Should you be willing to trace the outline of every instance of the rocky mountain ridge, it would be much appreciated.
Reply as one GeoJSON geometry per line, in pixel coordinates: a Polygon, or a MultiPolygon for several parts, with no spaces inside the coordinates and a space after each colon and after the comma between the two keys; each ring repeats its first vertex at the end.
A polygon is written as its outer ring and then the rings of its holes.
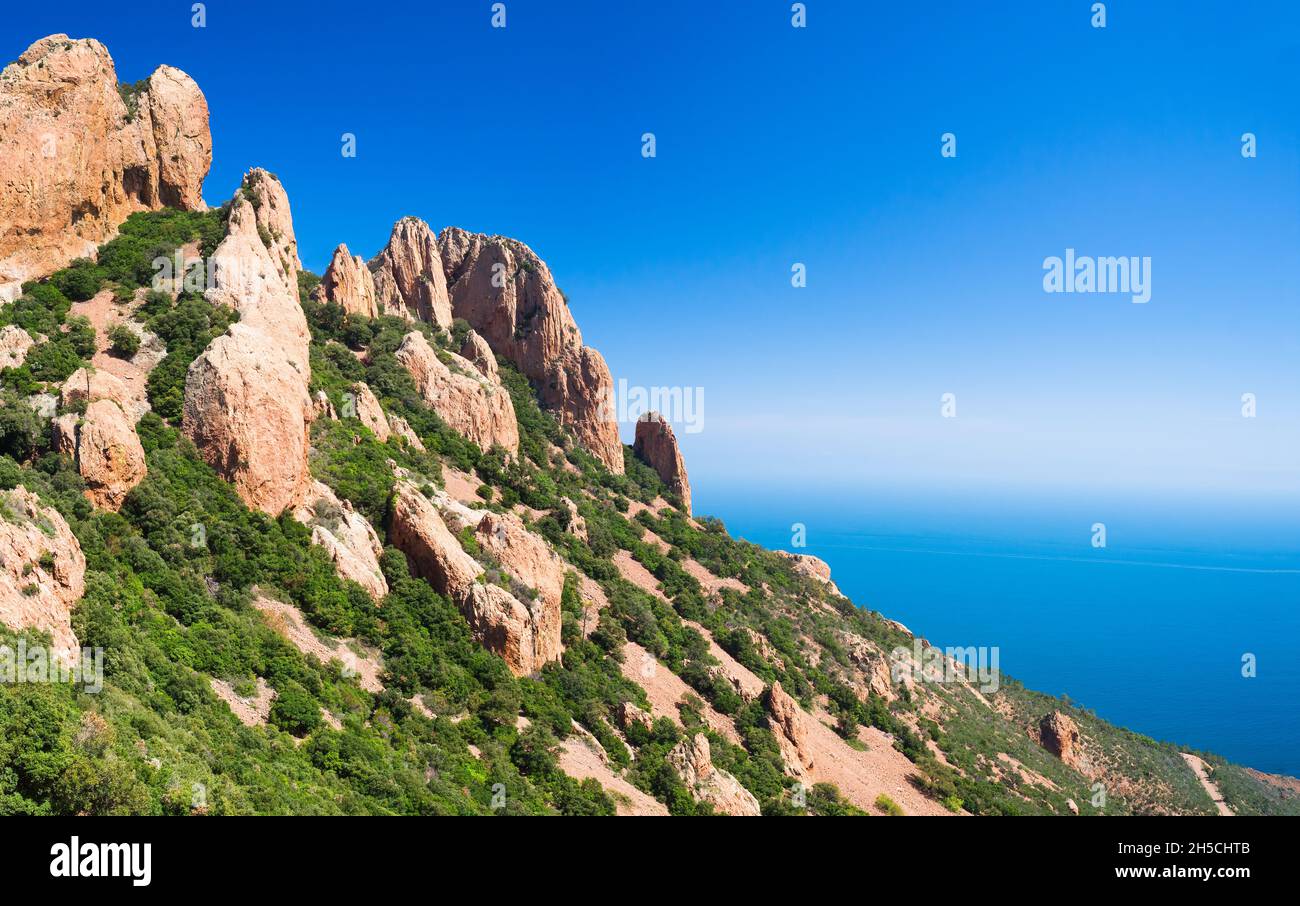
{"type": "MultiPolygon", "coordinates": [[[[104,696],[65,686],[0,686],[0,730],[19,744],[0,750],[0,803],[6,811],[203,813],[880,814],[1086,814],[1216,811],[1179,750],[1117,729],[1085,711],[1006,681],[995,693],[903,627],[841,596],[825,562],[733,540],[719,521],[693,514],[685,463],[670,424],[655,415],[638,422],[633,448],[623,447],[606,405],[614,383],[603,358],[583,340],[548,267],[522,242],[402,219],[369,265],[340,245],[320,282],[300,267],[288,195],[277,176],[252,168],[227,206],[205,213],[182,190],[199,170],[169,167],[107,217],[139,248],[104,243],[93,262],[68,263],[59,251],[89,240],[72,225],[77,190],[60,195],[48,220],[21,228],[46,258],[0,317],[0,340],[10,363],[0,375],[0,624],[72,660],[83,643],[107,652],[104,696]],[[158,243],[206,253],[204,292],[146,286],[137,276],[158,243]],[[106,361],[94,330],[108,305],[139,344],[116,332],[114,353],[138,372],[143,391],[86,360],[106,361]],[[53,753],[65,772],[35,770],[16,753],[53,753]],[[931,676],[915,652],[929,653],[951,668],[931,676]],[[126,219],[127,210],[157,202],[176,208],[126,219]]],[[[1206,754],[1227,806],[1242,812],[1298,809],[1294,792],[1206,754]]],[[[103,47],[54,36],[24,55],[27,70],[47,60],[112,75],[103,47]]],[[[126,118],[84,118],[88,148],[113,144],[126,118]]],[[[207,122],[201,95],[178,111],[159,99],[152,121],[207,122]]],[[[82,110],[85,81],[61,80],[69,110],[82,110]]],[[[0,187],[0,212],[24,210],[13,186],[0,187]]]]}

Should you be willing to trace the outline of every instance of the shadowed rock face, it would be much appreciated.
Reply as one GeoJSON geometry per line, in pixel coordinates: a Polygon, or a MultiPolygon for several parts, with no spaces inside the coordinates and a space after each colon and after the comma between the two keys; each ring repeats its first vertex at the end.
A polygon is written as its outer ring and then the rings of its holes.
{"type": "Polygon", "coordinates": [[[212,161],[208,108],[200,89],[184,72],[163,65],[137,91],[120,94],[115,66],[105,46],[92,39],[71,40],[65,35],[54,35],[38,41],[0,74],[0,300],[14,299],[23,280],[50,273],[77,257],[89,255],[132,213],[166,206],[202,210],[201,186],[212,161]]]}
{"type": "Polygon", "coordinates": [[[659,413],[649,412],[637,421],[633,453],[656,471],[672,493],[680,497],[683,510],[689,515],[691,511],[691,492],[684,462],[674,433],[668,422],[659,413]]]}
{"type": "Polygon", "coordinates": [[[519,445],[518,425],[509,392],[499,383],[487,378],[470,362],[458,356],[449,354],[450,365],[443,362],[421,333],[414,331],[405,337],[394,356],[411,376],[424,401],[446,421],[449,426],[485,451],[497,444],[512,454],[517,454],[519,445]]]}
{"type": "Polygon", "coordinates": [[[70,610],[84,592],[85,559],[77,540],[60,514],[52,508],[43,506],[36,495],[20,487],[0,492],[0,622],[13,630],[34,629],[48,633],[53,641],[53,653],[67,664],[77,660],[78,644],[71,627],[70,610]]]}
{"type": "Polygon", "coordinates": [[[570,428],[583,446],[613,472],[623,473],[622,447],[610,404],[614,385],[607,365],[598,352],[582,345],[581,334],[547,266],[523,243],[503,237],[490,237],[449,227],[438,237],[453,315],[466,320],[496,353],[510,360],[536,386],[541,405],[555,412],[560,422],[570,428]]]}

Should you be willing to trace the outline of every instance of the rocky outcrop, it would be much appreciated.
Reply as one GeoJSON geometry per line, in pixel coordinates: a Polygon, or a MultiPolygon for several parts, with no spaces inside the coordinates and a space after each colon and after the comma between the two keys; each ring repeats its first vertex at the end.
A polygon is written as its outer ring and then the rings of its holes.
{"type": "Polygon", "coordinates": [[[739,816],[758,816],[762,813],[757,799],[731,774],[714,766],[711,760],[711,751],[708,739],[704,734],[700,733],[683,740],[669,753],[667,760],[677,771],[694,799],[698,802],[707,803],[720,813],[739,816]]]}
{"type": "Polygon", "coordinates": [[[328,486],[316,480],[308,489],[303,500],[293,511],[294,518],[312,528],[312,543],[325,549],[341,577],[357,582],[377,601],[388,593],[387,583],[380,568],[379,559],[383,552],[383,545],[376,532],[367,519],[354,511],[349,501],[339,499],[328,486]]]}
{"type": "Polygon", "coordinates": [[[312,405],[302,373],[291,363],[275,340],[259,329],[237,321],[192,363],[187,374],[182,427],[207,463],[232,484],[247,505],[275,516],[295,501],[308,482],[307,458],[312,405]]]}
{"type": "Polygon", "coordinates": [[[111,400],[130,416],[133,425],[150,409],[147,400],[140,398],[122,379],[103,369],[81,367],[65,380],[60,392],[62,407],[75,408],[101,400],[111,400]]]}
{"type": "Polygon", "coordinates": [[[769,723],[777,739],[783,759],[792,775],[802,777],[814,767],[814,760],[808,742],[803,722],[804,716],[799,704],[784,691],[779,682],[774,682],[767,691],[766,702],[769,723]]]}
{"type": "Polygon", "coordinates": [[[523,243],[503,237],[474,234],[450,226],[438,236],[453,315],[464,319],[483,337],[494,352],[512,361],[537,389],[541,404],[555,413],[560,422],[571,429],[581,444],[612,471],[623,473],[622,447],[612,406],[613,382],[607,365],[596,350],[583,346],[580,332],[546,265],[523,243]]]}
{"type": "Polygon", "coordinates": [[[484,376],[495,382],[500,382],[498,363],[492,351],[485,340],[471,329],[466,335],[460,353],[461,357],[472,363],[484,376]]]}
{"type": "Polygon", "coordinates": [[[1040,745],[1067,765],[1086,774],[1091,767],[1083,754],[1081,746],[1082,737],[1075,721],[1063,712],[1052,711],[1041,719],[1037,728],[1040,745]]]}
{"type": "Polygon", "coordinates": [[[28,352],[35,343],[26,330],[13,324],[0,328],[0,369],[21,366],[24,362],[28,352]]]}
{"type": "Polygon", "coordinates": [[[310,374],[308,359],[310,332],[298,296],[298,274],[301,268],[288,198],[278,179],[263,169],[251,169],[231,202],[226,235],[213,254],[213,273],[208,276],[213,285],[204,293],[210,302],[228,306],[239,312],[241,324],[264,332],[303,376],[304,386],[310,374]]]}
{"type": "Polygon", "coordinates": [[[345,244],[339,244],[313,295],[318,301],[333,302],[341,306],[346,313],[359,315],[371,318],[378,316],[379,310],[374,279],[364,260],[359,256],[352,256],[345,244]]]}
{"type": "Polygon", "coordinates": [[[132,213],[166,206],[202,210],[201,188],[212,159],[207,103],[196,84],[184,72],[162,65],[145,82],[120,90],[114,64],[105,46],[92,39],[73,40],[59,33],[36,42],[0,74],[0,301],[14,299],[23,280],[50,273],[77,257],[90,255],[132,213]]]}
{"type": "Polygon", "coordinates": [[[246,504],[275,516],[297,500],[309,483],[307,466],[308,430],[315,413],[308,391],[310,334],[297,294],[299,262],[288,200],[278,180],[264,170],[250,170],[231,204],[227,234],[214,253],[213,285],[206,294],[210,302],[235,307],[241,317],[223,336],[216,338],[188,369],[182,427],[207,462],[234,486],[246,504]]]}
{"type": "Polygon", "coordinates": [[[805,577],[826,585],[834,594],[842,596],[839,590],[831,579],[831,568],[822,560],[812,555],[787,552],[778,550],[773,553],[790,561],[795,572],[805,577]]]}
{"type": "Polygon", "coordinates": [[[540,599],[523,602],[500,586],[478,581],[485,571],[482,566],[464,550],[445,522],[438,506],[409,481],[400,481],[396,488],[391,510],[390,541],[407,555],[412,571],[457,604],[478,641],[501,656],[515,675],[526,675],[537,671],[548,661],[558,658],[560,652],[558,612],[553,620],[545,601],[540,599]]]}
{"type": "Polygon", "coordinates": [[[352,399],[356,418],[375,435],[380,442],[386,442],[391,435],[392,430],[379,402],[367,384],[363,382],[356,382],[351,387],[352,399]]]}
{"type": "Polygon", "coordinates": [[[512,513],[497,513],[484,510],[475,530],[476,539],[481,549],[497,561],[514,577],[536,591],[554,613],[554,618],[558,621],[560,603],[566,571],[565,564],[544,539],[528,530],[519,517],[512,513]]]}
{"type": "Polygon", "coordinates": [[[654,469],[671,492],[681,500],[683,511],[691,515],[691,491],[684,462],[673,429],[666,419],[658,413],[648,412],[637,420],[633,451],[635,455],[654,469]]]}
{"type": "Polygon", "coordinates": [[[370,264],[379,313],[421,321],[443,328],[451,328],[452,310],[439,247],[433,232],[425,222],[408,216],[394,224],[388,244],[370,264]]]}
{"type": "Polygon", "coordinates": [[[60,514],[52,508],[43,506],[36,495],[21,487],[0,492],[0,622],[15,631],[34,629],[51,635],[53,654],[67,664],[78,658],[78,643],[71,626],[70,610],[84,592],[85,559],[77,540],[60,514]]]}
{"type": "Polygon", "coordinates": [[[620,726],[625,732],[635,725],[639,725],[648,730],[653,728],[653,719],[649,713],[630,701],[625,701],[620,704],[617,712],[620,726]]]}
{"type": "Polygon", "coordinates": [[[560,497],[560,504],[567,516],[565,527],[566,532],[585,542],[588,541],[588,535],[587,526],[584,518],[580,513],[576,504],[573,500],[567,497],[560,497]]]}
{"type": "Polygon", "coordinates": [[[391,432],[390,436],[395,436],[400,438],[417,451],[425,453],[425,448],[421,440],[405,418],[389,413],[387,420],[388,425],[391,432]]]}
{"type": "MultiPolygon", "coordinates": [[[[146,476],[145,452],[134,429],[132,420],[115,401],[100,399],[90,403],[75,432],[75,459],[78,470],[86,485],[86,495],[96,507],[116,511],[120,509],[128,493],[146,476]]],[[[64,436],[56,439],[56,447],[65,448],[70,444],[64,436]]],[[[55,430],[61,435],[66,434],[68,425],[64,422],[55,430]]]]}
{"type": "Polygon", "coordinates": [[[466,360],[453,354],[445,353],[451,365],[445,364],[419,331],[411,331],[394,355],[411,376],[424,401],[453,429],[486,451],[496,445],[513,454],[517,453],[519,444],[518,427],[510,395],[500,383],[491,381],[466,360]]]}

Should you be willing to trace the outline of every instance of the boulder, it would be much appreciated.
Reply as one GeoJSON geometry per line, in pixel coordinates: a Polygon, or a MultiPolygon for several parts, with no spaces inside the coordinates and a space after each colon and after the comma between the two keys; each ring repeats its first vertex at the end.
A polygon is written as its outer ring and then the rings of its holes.
{"type": "Polygon", "coordinates": [[[224,478],[232,483],[246,504],[274,516],[296,501],[309,482],[307,457],[313,408],[302,373],[289,361],[276,341],[264,331],[241,322],[231,325],[226,334],[216,338],[191,365],[187,373],[182,426],[204,459],[224,478]]]}
{"type": "Polygon", "coordinates": [[[36,42],[0,74],[0,282],[0,302],[14,299],[23,280],[47,274],[77,258],[91,255],[132,212],[172,207],[203,211],[201,188],[212,159],[207,103],[197,85],[184,73],[167,65],[159,68],[144,82],[121,92],[113,61],[101,42],[56,34],[36,42]]]}
{"type": "Polygon", "coordinates": [[[635,725],[640,725],[646,729],[651,729],[653,725],[653,719],[649,713],[630,701],[625,701],[620,704],[617,712],[620,726],[625,732],[635,725]]]}
{"type": "Polygon", "coordinates": [[[831,578],[831,568],[820,558],[807,554],[794,553],[777,550],[776,554],[790,561],[795,572],[805,577],[827,586],[836,595],[843,596],[831,578]]]}
{"type": "Polygon", "coordinates": [[[740,816],[758,816],[762,813],[757,799],[731,774],[714,766],[711,760],[711,751],[708,739],[702,732],[683,740],[668,754],[667,761],[676,769],[695,801],[711,804],[715,811],[725,814],[740,816]]]}
{"type": "Polygon", "coordinates": [[[361,256],[352,256],[345,244],[339,244],[314,294],[319,301],[333,302],[341,306],[346,313],[364,316],[369,318],[378,317],[379,311],[374,278],[361,256]]]}
{"type": "Polygon", "coordinates": [[[691,491],[684,462],[672,427],[662,415],[649,411],[637,420],[633,453],[657,472],[671,493],[680,498],[683,510],[691,515],[691,491]]]}
{"type": "Polygon", "coordinates": [[[1041,719],[1038,726],[1038,739],[1043,748],[1061,760],[1064,764],[1086,773],[1088,766],[1081,750],[1081,735],[1077,725],[1072,718],[1060,711],[1052,711],[1041,719]]]}
{"type": "Polygon", "coordinates": [[[301,503],[294,508],[293,515],[298,521],[312,528],[312,543],[321,546],[329,555],[341,577],[357,582],[376,600],[383,598],[389,591],[379,563],[383,548],[381,540],[369,521],[354,511],[349,501],[339,499],[328,486],[316,480],[307,490],[301,503]]]}
{"type": "Polygon", "coordinates": [[[446,354],[451,364],[445,364],[419,331],[411,331],[394,355],[411,376],[424,401],[453,429],[486,451],[495,445],[504,448],[508,453],[517,454],[519,443],[518,427],[511,397],[503,386],[488,379],[471,364],[459,356],[446,354]]]}
{"type": "Polygon", "coordinates": [[[47,633],[52,637],[54,655],[69,665],[77,660],[80,648],[71,626],[70,610],[84,592],[85,558],[76,538],[62,516],[53,508],[42,505],[38,497],[23,487],[0,491],[0,621],[14,631],[32,629],[47,633]]]}
{"type": "MultiPolygon", "coordinates": [[[[130,418],[115,401],[101,398],[89,404],[76,434],[75,455],[77,467],[87,487],[86,496],[98,507],[114,511],[120,509],[127,495],[146,475],[145,454],[130,418]]],[[[65,443],[61,441],[56,444],[61,448],[65,443]]]]}
{"type": "Polygon", "coordinates": [[[503,237],[469,233],[449,226],[438,238],[453,316],[465,319],[495,353],[509,359],[537,388],[542,406],[554,411],[559,421],[571,429],[584,447],[616,474],[623,473],[623,453],[612,403],[614,385],[608,367],[598,352],[582,345],[581,334],[545,263],[526,244],[503,237]]]}
{"type": "Polygon", "coordinates": [[[406,217],[394,224],[388,244],[370,264],[379,312],[425,322],[441,328],[451,328],[452,312],[439,246],[433,232],[425,222],[413,217],[406,217]]]}

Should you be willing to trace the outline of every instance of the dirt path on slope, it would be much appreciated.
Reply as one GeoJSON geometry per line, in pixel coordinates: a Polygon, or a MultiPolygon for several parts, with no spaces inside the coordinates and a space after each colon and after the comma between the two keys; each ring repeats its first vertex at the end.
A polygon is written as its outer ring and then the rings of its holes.
{"type": "Polygon", "coordinates": [[[1215,804],[1220,816],[1235,816],[1235,814],[1226,803],[1222,794],[1214,782],[1210,778],[1204,761],[1197,756],[1190,753],[1181,753],[1183,759],[1193,771],[1208,794],[1215,804]]]}

